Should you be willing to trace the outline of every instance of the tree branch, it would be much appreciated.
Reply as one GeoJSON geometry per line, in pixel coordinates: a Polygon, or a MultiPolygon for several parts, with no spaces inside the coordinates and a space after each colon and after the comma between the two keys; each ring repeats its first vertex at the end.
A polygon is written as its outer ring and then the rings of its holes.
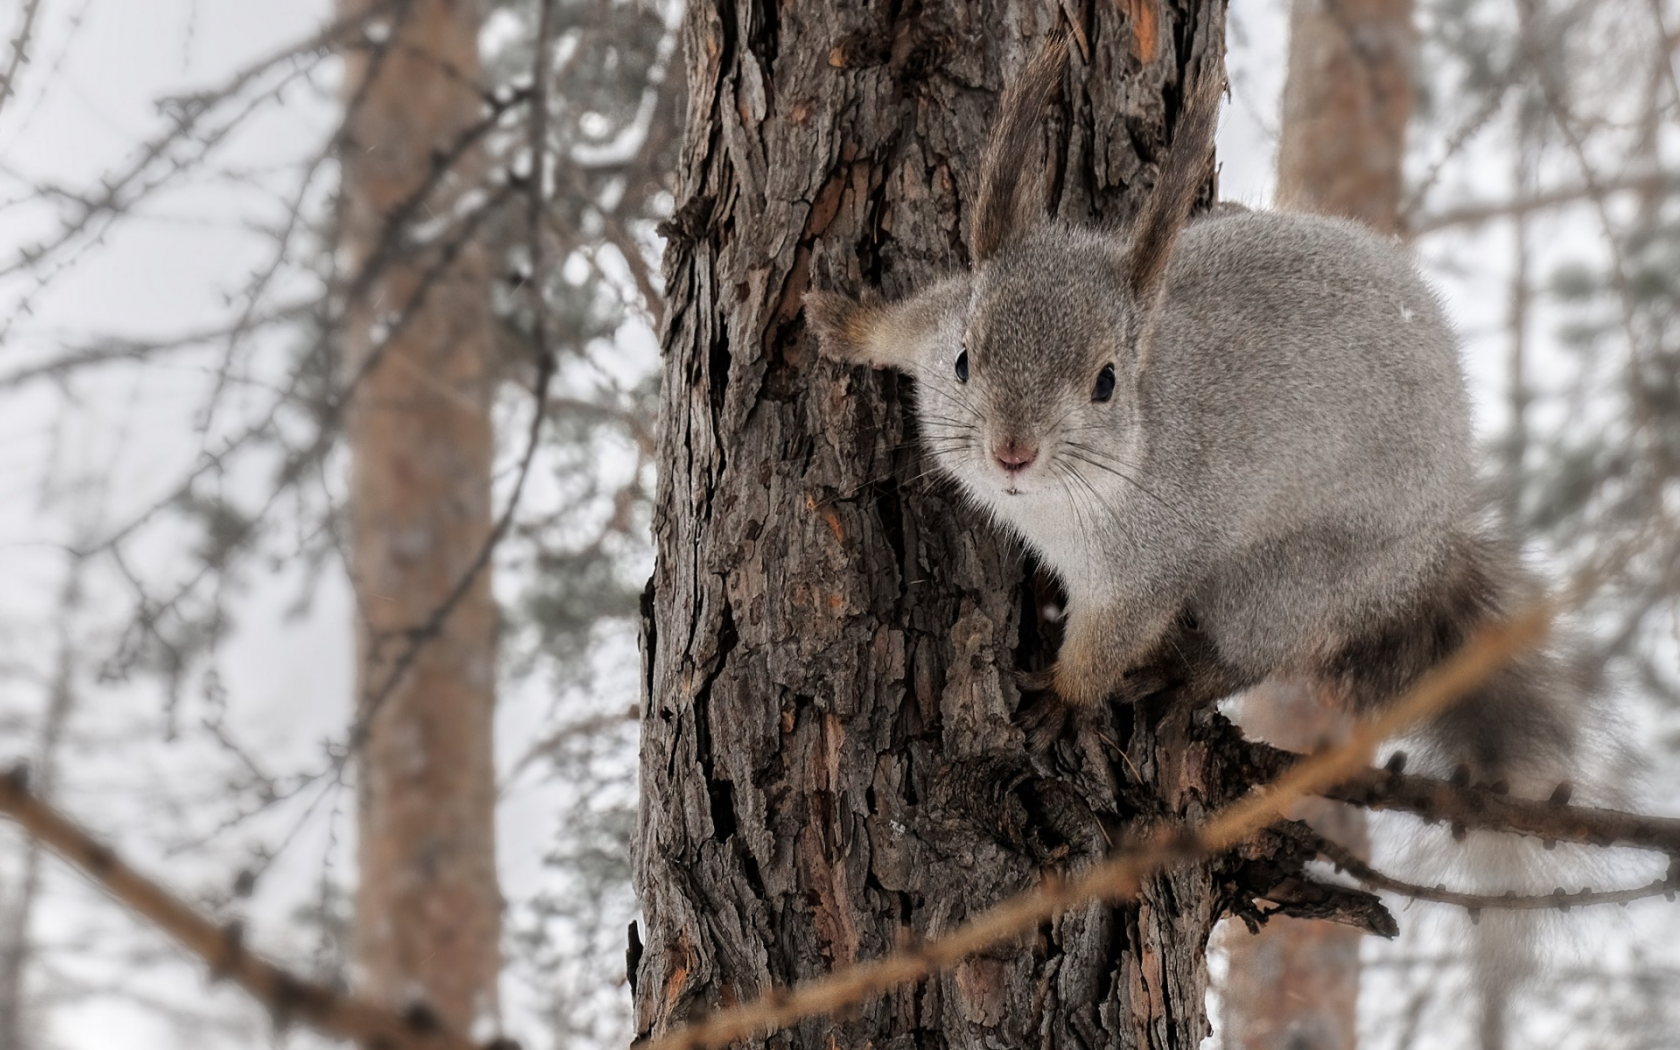
{"type": "Polygon", "coordinates": [[[1632,174],[1618,178],[1598,180],[1591,184],[1580,183],[1557,187],[1514,199],[1494,201],[1473,201],[1421,216],[1411,223],[1410,232],[1414,237],[1453,227],[1474,227],[1493,220],[1525,216],[1532,213],[1585,200],[1597,200],[1615,192],[1632,191],[1649,194],[1680,191],[1680,173],[1658,171],[1632,174]]]}
{"type": "Polygon", "coordinates": [[[28,63],[34,25],[40,6],[40,0],[29,0],[23,11],[20,27],[12,45],[11,55],[4,73],[0,73],[0,111],[15,91],[15,80],[22,67],[28,63]]]}
{"type": "MultiPolygon", "coordinates": [[[[1680,859],[1680,819],[1640,815],[1600,808],[1567,805],[1573,787],[1564,781],[1548,800],[1516,799],[1504,793],[1503,785],[1483,787],[1404,774],[1397,768],[1404,763],[1391,763],[1390,769],[1368,769],[1317,792],[1324,797],[1371,809],[1407,812],[1431,822],[1448,821],[1456,831],[1474,829],[1521,834],[1553,842],[1566,842],[1601,847],[1623,847],[1662,853],[1680,859]]],[[[1257,750],[1274,751],[1273,756],[1257,757],[1262,766],[1282,755],[1285,766],[1301,758],[1256,744],[1257,750]]]]}
{"type": "Polygon", "coordinates": [[[399,1014],[296,976],[244,948],[238,927],[220,927],[157,883],[132,870],[114,852],[31,793],[22,767],[0,777],[0,813],[14,820],[30,837],[53,851],[121,903],[171,937],[179,945],[208,964],[213,975],[228,978],[269,1009],[278,1024],[297,1021],[330,1036],[388,1050],[479,1050],[474,1042],[444,1029],[430,1012],[418,1009],[399,1014]]]}
{"type": "Polygon", "coordinates": [[[1621,904],[1662,894],[1672,900],[1680,885],[1680,860],[1673,861],[1666,876],[1645,886],[1622,890],[1598,891],[1587,889],[1571,892],[1559,888],[1548,894],[1520,895],[1513,892],[1497,895],[1467,893],[1409,883],[1385,874],[1371,866],[1345,847],[1320,835],[1305,825],[1295,823],[1284,831],[1317,852],[1336,867],[1367,887],[1392,892],[1414,899],[1453,905],[1467,909],[1473,915],[1483,909],[1568,911],[1572,908],[1611,903],[1621,904]]]}

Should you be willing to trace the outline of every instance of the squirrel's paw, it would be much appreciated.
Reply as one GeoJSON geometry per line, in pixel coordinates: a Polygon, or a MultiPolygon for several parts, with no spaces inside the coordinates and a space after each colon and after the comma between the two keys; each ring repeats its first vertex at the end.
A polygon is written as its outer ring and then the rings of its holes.
{"type": "Polygon", "coordinates": [[[1059,740],[1072,740],[1099,728],[1101,704],[1109,703],[1134,703],[1173,688],[1175,680],[1166,667],[1152,665],[1141,666],[1125,673],[1114,688],[1098,694],[1096,700],[1085,700],[1063,689],[1066,679],[1058,674],[1058,666],[1036,671],[1016,671],[1013,677],[1023,694],[1040,694],[1017,713],[1016,724],[1026,735],[1029,749],[1036,754],[1047,754],[1059,740]]]}
{"type": "Polygon", "coordinates": [[[1013,678],[1019,690],[1023,693],[1038,693],[1052,691],[1054,683],[1054,668],[1051,667],[1032,671],[1017,669],[1012,672],[1013,678]]]}
{"type": "Polygon", "coordinates": [[[1150,664],[1135,668],[1127,672],[1111,695],[1115,701],[1128,704],[1136,703],[1173,688],[1178,684],[1177,678],[1167,667],[1157,664],[1150,664]]]}
{"type": "Polygon", "coordinates": [[[1029,751],[1038,755],[1047,755],[1061,740],[1075,740],[1093,725],[1093,713],[1090,708],[1071,703],[1067,699],[1052,691],[1046,691],[1016,714],[1016,724],[1024,733],[1029,751]]]}
{"type": "Polygon", "coordinates": [[[1095,730],[1104,692],[1093,688],[1081,688],[1081,679],[1069,673],[1071,667],[1065,662],[1059,662],[1039,671],[1015,671],[1015,680],[1023,694],[1040,694],[1017,713],[1016,723],[1026,736],[1029,749],[1035,754],[1046,755],[1061,740],[1074,741],[1095,730]]]}
{"type": "Polygon", "coordinates": [[[1167,666],[1154,664],[1138,666],[1122,673],[1116,682],[1104,682],[1088,674],[1081,674],[1060,662],[1048,668],[1036,671],[1015,671],[1014,678],[1023,693],[1045,692],[1056,695],[1073,708],[1089,710],[1100,704],[1113,702],[1131,704],[1171,688],[1176,684],[1176,678],[1167,666]]]}

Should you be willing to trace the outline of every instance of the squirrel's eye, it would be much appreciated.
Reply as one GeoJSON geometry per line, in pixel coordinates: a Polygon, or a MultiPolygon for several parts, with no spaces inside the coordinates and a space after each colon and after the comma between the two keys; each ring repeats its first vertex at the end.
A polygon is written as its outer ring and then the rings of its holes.
{"type": "Polygon", "coordinates": [[[1116,382],[1114,369],[1112,365],[1105,365],[1100,372],[1096,380],[1092,395],[1093,402],[1107,402],[1112,396],[1116,382]]]}
{"type": "Polygon", "coordinates": [[[965,348],[959,355],[955,363],[955,373],[960,383],[966,383],[969,378],[969,370],[968,355],[965,348]]]}

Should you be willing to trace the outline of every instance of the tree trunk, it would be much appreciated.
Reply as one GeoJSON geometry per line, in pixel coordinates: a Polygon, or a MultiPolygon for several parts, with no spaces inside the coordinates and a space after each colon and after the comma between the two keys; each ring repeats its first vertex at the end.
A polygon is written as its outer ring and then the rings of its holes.
{"type": "MultiPolygon", "coordinates": [[[[1039,615],[1050,590],[1008,543],[934,479],[912,443],[908,381],[819,362],[799,314],[806,289],[880,287],[891,297],[966,262],[963,223],[997,90],[1051,28],[1057,7],[1035,1],[795,4],[694,2],[685,30],[691,103],[677,213],[669,225],[657,565],[644,606],[645,683],[637,883],[648,928],[630,939],[638,1032],[661,1033],[689,1018],[893,949],[908,937],[937,937],[987,905],[1032,886],[1045,870],[1075,867],[1139,827],[1194,820],[1249,786],[1227,725],[1205,708],[1167,702],[1112,712],[1112,752],[1091,735],[1037,768],[1025,755],[1010,668],[1044,664],[1056,639],[1039,615]]],[[[1096,1046],[1196,1048],[1207,1034],[1205,942],[1218,917],[1241,899],[1251,863],[1227,857],[1153,877],[1136,905],[1087,907],[951,972],[869,1002],[845,1017],[808,1019],[769,1040],[775,1046],[1096,1046]]],[[[1160,4],[1074,3],[1079,40],[1063,99],[1046,129],[1060,214],[1124,221],[1150,185],[1187,77],[1221,61],[1223,10],[1218,0],[1169,0],[1160,4]]]]}
{"type": "MultiPolygon", "coordinates": [[[[1291,12],[1291,35],[1278,160],[1278,200],[1286,207],[1357,219],[1381,231],[1395,233],[1399,217],[1406,127],[1412,104],[1411,70],[1415,47],[1411,0],[1295,0],[1291,12]]],[[[1357,1045],[1361,931],[1329,924],[1282,917],[1255,936],[1234,927],[1226,941],[1230,965],[1224,1000],[1225,1042],[1229,1050],[1350,1050],[1357,1045]]],[[[1268,683],[1245,700],[1241,722],[1248,733],[1281,747],[1307,751],[1344,736],[1348,720],[1326,697],[1295,682],[1268,683]]],[[[1367,825],[1360,810],[1310,798],[1297,807],[1297,816],[1362,855],[1368,851],[1367,825]]]]}
{"type": "Polygon", "coordinates": [[[1292,3],[1289,66],[1284,94],[1278,166],[1278,199],[1284,206],[1359,219],[1381,232],[1396,232],[1401,197],[1406,129],[1413,103],[1412,65],[1417,47],[1412,0],[1296,0],[1292,3]]]}
{"type": "MultiPolygon", "coordinates": [[[[411,0],[386,18],[388,44],[346,54],[345,98],[355,107],[344,145],[344,242],[353,276],[372,264],[381,268],[349,308],[345,338],[348,372],[361,376],[347,421],[352,457],[352,566],[361,622],[359,813],[360,882],[356,898],[356,957],[366,994],[400,1005],[419,999],[460,1032],[496,1013],[501,902],[495,874],[492,731],[497,663],[496,622],[488,570],[473,571],[491,531],[492,395],[490,285],[482,253],[469,245],[438,277],[439,248],[409,247],[406,228],[394,242],[388,229],[400,206],[430,179],[434,165],[481,116],[477,41],[481,15],[476,0],[411,0]]],[[[449,216],[474,178],[470,154],[427,200],[423,215],[449,216]]],[[[365,9],[365,0],[340,0],[345,16],[365,9]]]]}

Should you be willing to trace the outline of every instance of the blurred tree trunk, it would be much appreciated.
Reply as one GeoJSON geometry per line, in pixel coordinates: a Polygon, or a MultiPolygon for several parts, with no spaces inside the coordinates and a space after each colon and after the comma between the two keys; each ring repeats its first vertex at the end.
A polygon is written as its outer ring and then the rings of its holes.
{"type": "MultiPolygon", "coordinates": [[[[1325,922],[1277,916],[1256,934],[1228,922],[1223,940],[1229,963],[1224,986],[1222,1025],[1225,1050],[1351,1050],[1358,1045],[1358,1009],[1363,931],[1325,922]]],[[[1293,681],[1268,681],[1245,696],[1239,721],[1248,735],[1285,748],[1308,751],[1342,740],[1349,720],[1318,691],[1293,681]]],[[[1311,797],[1295,805],[1291,815],[1364,856],[1370,851],[1366,823],[1361,810],[1311,797]]]]}
{"type": "MultiPolygon", "coordinates": [[[[389,259],[350,308],[344,337],[348,375],[372,368],[359,383],[347,422],[352,456],[352,563],[362,628],[358,692],[366,736],[358,759],[360,880],[356,901],[356,963],[367,993],[392,1003],[422,1000],[459,1031],[496,1014],[501,902],[495,873],[492,729],[497,669],[496,620],[487,568],[449,603],[461,580],[467,579],[491,532],[491,291],[483,253],[470,245],[438,277],[439,249],[415,245],[406,227],[391,241],[393,212],[430,179],[436,163],[480,117],[478,38],[481,10],[476,0],[414,0],[392,7],[383,31],[367,35],[372,45],[346,54],[345,98],[355,107],[343,147],[343,242],[352,276],[375,260],[389,259]],[[394,679],[412,646],[419,645],[411,666],[394,679]]],[[[475,158],[469,154],[427,199],[425,215],[449,216],[474,179],[475,158]]],[[[340,0],[346,17],[366,9],[367,0],[340,0]]]]}
{"type": "MultiPolygon", "coordinates": [[[[645,600],[642,796],[636,863],[646,931],[631,931],[637,1033],[661,1033],[696,1015],[890,951],[910,937],[936,937],[1054,868],[1077,866],[1144,824],[1190,820],[1248,787],[1223,723],[1186,704],[1145,704],[1112,712],[1116,757],[1089,737],[1058,776],[1040,776],[1024,753],[1009,668],[1046,661],[1053,643],[1028,566],[947,488],[930,480],[912,442],[906,380],[817,361],[799,311],[809,287],[898,294],[965,263],[963,216],[998,90],[1065,10],[1075,14],[1090,60],[1075,55],[1064,99],[1045,121],[1061,214],[1124,220],[1141,202],[1188,78],[1222,61],[1223,5],[1217,0],[1051,5],[1032,0],[933,0],[911,5],[734,3],[693,2],[685,30],[691,103],[676,214],[669,223],[656,570],[645,600]]],[[[1139,905],[1087,907],[951,972],[871,1001],[840,1018],[809,1018],[769,1040],[780,1047],[1102,1046],[1196,1048],[1207,1034],[1205,942],[1238,877],[1226,857],[1149,879],[1139,905]]]]}
{"type": "Polygon", "coordinates": [[[1406,128],[1413,104],[1412,66],[1417,44],[1412,0],[1292,0],[1288,74],[1282,101],[1277,197],[1281,206],[1358,219],[1380,231],[1396,233],[1402,186],[1406,128]]]}
{"type": "MultiPolygon", "coordinates": [[[[1411,0],[1294,0],[1280,139],[1277,198],[1283,207],[1357,219],[1383,232],[1397,232],[1407,124],[1413,102],[1412,70],[1415,42],[1411,0]]],[[[1256,936],[1234,927],[1226,942],[1231,957],[1224,1002],[1225,1039],[1228,1050],[1350,1050],[1357,1045],[1361,931],[1326,923],[1278,917],[1256,936]]],[[[1324,695],[1293,682],[1267,683],[1245,699],[1241,721],[1247,733],[1287,749],[1310,750],[1344,735],[1345,719],[1324,695]]],[[[1306,800],[1294,814],[1361,854],[1369,851],[1365,821],[1360,811],[1320,800],[1306,800]]]]}

